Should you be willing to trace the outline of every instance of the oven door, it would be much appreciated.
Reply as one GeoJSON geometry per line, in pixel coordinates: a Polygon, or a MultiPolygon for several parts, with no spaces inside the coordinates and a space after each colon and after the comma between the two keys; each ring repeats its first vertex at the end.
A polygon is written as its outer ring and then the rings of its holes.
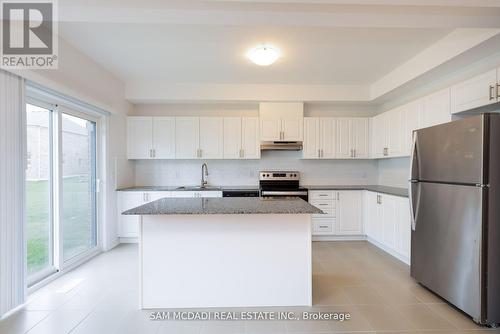
{"type": "Polygon", "coordinates": [[[272,198],[278,199],[297,198],[297,197],[302,199],[306,201],[307,203],[308,199],[308,191],[306,190],[295,191],[293,190],[261,190],[260,195],[263,198],[274,199],[272,198]]]}

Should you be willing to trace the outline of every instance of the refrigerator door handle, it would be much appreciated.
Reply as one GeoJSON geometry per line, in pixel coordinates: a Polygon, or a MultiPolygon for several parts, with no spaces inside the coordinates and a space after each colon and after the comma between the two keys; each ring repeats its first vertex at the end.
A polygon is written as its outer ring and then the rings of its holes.
{"type": "Polygon", "coordinates": [[[419,185],[418,181],[414,181],[410,180],[409,183],[409,204],[411,221],[411,225],[412,231],[415,231],[416,227],[416,222],[418,213],[418,209],[420,196],[420,188],[417,189],[417,202],[418,203],[414,204],[413,190],[415,186],[419,187],[419,185]]]}
{"type": "MultiPolygon", "coordinates": [[[[416,162],[418,158],[417,155],[417,132],[415,132],[414,131],[413,136],[410,159],[411,163],[409,175],[409,181],[417,179],[414,176],[416,169],[416,162]]],[[[417,174],[418,176],[418,171],[417,174]]]]}

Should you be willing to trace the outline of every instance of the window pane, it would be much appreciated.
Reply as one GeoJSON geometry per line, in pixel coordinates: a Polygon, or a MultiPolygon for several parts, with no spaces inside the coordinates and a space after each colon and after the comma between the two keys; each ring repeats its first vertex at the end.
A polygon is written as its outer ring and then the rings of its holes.
{"type": "Polygon", "coordinates": [[[33,105],[27,104],[26,108],[27,116],[27,160],[26,183],[27,227],[27,264],[28,276],[32,276],[47,269],[51,268],[53,264],[52,255],[52,244],[51,193],[50,188],[51,177],[50,160],[51,162],[50,135],[51,131],[50,124],[51,111],[33,105]]]}
{"type": "Polygon", "coordinates": [[[63,201],[62,217],[63,239],[63,259],[68,260],[88,250],[96,245],[96,141],[96,123],[87,120],[66,114],[62,114],[62,191],[63,201]]]}

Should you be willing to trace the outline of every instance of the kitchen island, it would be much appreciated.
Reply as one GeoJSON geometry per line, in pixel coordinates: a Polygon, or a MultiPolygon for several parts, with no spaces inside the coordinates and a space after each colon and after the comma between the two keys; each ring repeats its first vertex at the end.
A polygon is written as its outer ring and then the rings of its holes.
{"type": "Polygon", "coordinates": [[[312,302],[311,223],[311,214],[322,213],[319,209],[300,199],[220,198],[164,198],[124,212],[125,215],[140,215],[140,260],[141,308],[249,307],[254,306],[310,306],[312,302]]]}

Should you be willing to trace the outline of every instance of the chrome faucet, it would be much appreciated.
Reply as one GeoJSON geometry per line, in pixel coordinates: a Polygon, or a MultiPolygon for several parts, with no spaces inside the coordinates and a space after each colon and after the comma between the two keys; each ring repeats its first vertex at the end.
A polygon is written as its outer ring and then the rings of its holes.
{"type": "Polygon", "coordinates": [[[209,181],[205,179],[206,176],[207,178],[209,174],[208,171],[208,167],[206,163],[203,163],[202,167],[201,184],[201,188],[203,188],[207,186],[208,182],[209,181]]]}

